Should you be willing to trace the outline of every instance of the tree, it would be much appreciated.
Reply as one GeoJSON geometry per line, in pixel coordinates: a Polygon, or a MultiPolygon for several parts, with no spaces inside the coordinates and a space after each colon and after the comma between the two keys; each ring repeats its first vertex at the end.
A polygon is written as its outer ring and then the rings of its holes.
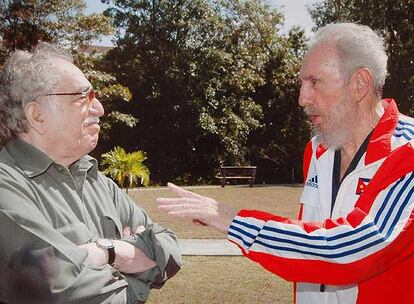
{"type": "Polygon", "coordinates": [[[389,74],[384,87],[383,96],[387,96],[395,98],[399,105],[400,110],[404,113],[414,115],[414,66],[413,62],[414,46],[414,1],[410,0],[376,1],[372,0],[327,0],[313,5],[309,10],[317,28],[332,22],[345,21],[349,21],[356,22],[367,25],[382,34],[386,41],[387,45],[387,52],[389,56],[388,67],[389,74]]]}
{"type": "Polygon", "coordinates": [[[3,39],[3,44],[8,50],[23,49],[30,50],[40,41],[69,44],[72,47],[88,43],[102,35],[112,34],[113,30],[109,18],[101,14],[84,15],[83,11],[86,6],[83,0],[56,1],[52,0],[0,0],[0,32],[3,39]]]}
{"type": "MultiPolygon", "coordinates": [[[[130,111],[139,121],[137,127],[117,138],[117,144],[135,149],[139,146],[144,148],[151,156],[149,163],[154,180],[162,182],[173,180],[177,182],[194,183],[210,181],[214,178],[214,170],[221,164],[241,164],[248,163],[258,156],[252,156],[251,146],[260,152],[264,146],[253,138],[253,134],[270,134],[270,128],[264,129],[263,125],[271,125],[264,118],[276,118],[277,125],[285,127],[302,123],[300,119],[269,114],[274,108],[267,105],[277,105],[280,94],[270,93],[271,89],[285,86],[296,94],[283,96],[280,107],[284,104],[297,109],[296,98],[298,90],[297,82],[292,80],[297,76],[298,65],[295,52],[290,49],[299,45],[301,32],[296,31],[297,36],[283,37],[277,32],[283,16],[260,0],[239,1],[221,0],[213,1],[201,0],[153,1],[143,0],[137,1],[115,0],[107,14],[111,15],[118,30],[117,47],[109,52],[107,58],[107,70],[116,75],[119,81],[130,88],[135,102],[131,104],[130,111]]],[[[296,146],[295,153],[302,153],[296,146]]],[[[280,129],[273,136],[278,136],[280,129]]]]}
{"type": "Polygon", "coordinates": [[[256,99],[263,106],[264,118],[260,128],[253,132],[249,141],[251,145],[251,153],[256,156],[256,162],[261,169],[258,173],[258,182],[296,182],[301,181],[302,177],[301,171],[303,150],[310,136],[309,127],[304,113],[298,105],[299,91],[299,70],[306,46],[306,41],[303,29],[294,26],[289,32],[282,45],[275,49],[265,66],[265,78],[264,85],[256,89],[256,99]]]}
{"type": "Polygon", "coordinates": [[[150,174],[148,168],[142,163],[147,159],[145,151],[137,151],[130,153],[126,153],[124,149],[120,147],[116,147],[111,151],[102,155],[102,159],[101,163],[106,169],[102,172],[108,175],[117,182],[120,187],[125,188],[127,193],[129,188],[136,186],[139,183],[145,186],[149,185],[149,176],[150,174]]]}

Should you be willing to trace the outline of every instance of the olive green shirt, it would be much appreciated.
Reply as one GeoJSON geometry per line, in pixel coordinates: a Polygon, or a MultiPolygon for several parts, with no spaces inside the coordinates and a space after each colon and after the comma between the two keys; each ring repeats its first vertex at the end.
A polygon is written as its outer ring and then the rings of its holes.
{"type": "Polygon", "coordinates": [[[145,211],[137,206],[114,182],[99,172],[96,160],[89,156],[85,156],[68,168],[55,162],[39,150],[22,140],[17,139],[9,142],[0,152],[0,302],[7,303],[138,303],[146,301],[151,287],[159,288],[180,269],[181,257],[177,240],[175,234],[153,222],[145,211]],[[86,263],[87,250],[77,246],[96,240],[101,237],[125,240],[140,249],[151,259],[156,260],[157,266],[143,273],[128,275],[119,272],[108,264],[98,267],[86,263]],[[122,229],[128,225],[134,231],[139,226],[145,226],[144,232],[131,236],[122,238],[122,229]]]}

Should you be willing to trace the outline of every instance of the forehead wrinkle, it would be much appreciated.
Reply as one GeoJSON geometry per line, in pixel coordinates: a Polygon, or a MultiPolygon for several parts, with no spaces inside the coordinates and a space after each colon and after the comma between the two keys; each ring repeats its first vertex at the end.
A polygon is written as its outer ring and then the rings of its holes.
{"type": "Polygon", "coordinates": [[[60,78],[59,81],[56,85],[60,87],[66,91],[69,90],[79,92],[84,92],[88,90],[92,87],[90,83],[80,69],[71,63],[57,58],[54,62],[54,69],[56,74],[59,74],[60,78]]]}
{"type": "Polygon", "coordinates": [[[302,81],[325,80],[329,79],[333,81],[344,81],[344,76],[341,69],[340,63],[334,58],[317,58],[317,63],[309,61],[301,67],[299,76],[302,81]]]}
{"type": "Polygon", "coordinates": [[[74,93],[76,92],[83,93],[88,91],[91,87],[91,85],[83,82],[79,82],[80,79],[79,79],[72,77],[62,77],[60,84],[58,84],[61,89],[59,90],[63,90],[63,92],[69,91],[74,93]]]}

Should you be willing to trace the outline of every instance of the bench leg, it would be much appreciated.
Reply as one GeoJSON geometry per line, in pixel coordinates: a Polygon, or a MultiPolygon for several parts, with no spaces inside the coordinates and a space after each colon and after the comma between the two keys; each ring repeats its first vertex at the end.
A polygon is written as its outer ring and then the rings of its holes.
{"type": "Polygon", "coordinates": [[[225,178],[222,178],[220,182],[221,182],[221,187],[224,188],[225,186],[225,181],[226,183],[225,178]]]}
{"type": "Polygon", "coordinates": [[[250,181],[250,187],[254,187],[253,186],[255,180],[255,178],[251,178],[250,181]]]}

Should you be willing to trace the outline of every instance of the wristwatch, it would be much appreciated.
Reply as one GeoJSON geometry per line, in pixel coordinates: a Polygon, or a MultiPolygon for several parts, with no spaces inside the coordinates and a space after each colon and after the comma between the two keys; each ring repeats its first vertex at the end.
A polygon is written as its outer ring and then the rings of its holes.
{"type": "Polygon", "coordinates": [[[97,247],[108,250],[108,264],[112,266],[114,265],[115,257],[115,250],[113,241],[109,239],[103,238],[99,238],[101,239],[96,240],[96,243],[97,247]]]}

